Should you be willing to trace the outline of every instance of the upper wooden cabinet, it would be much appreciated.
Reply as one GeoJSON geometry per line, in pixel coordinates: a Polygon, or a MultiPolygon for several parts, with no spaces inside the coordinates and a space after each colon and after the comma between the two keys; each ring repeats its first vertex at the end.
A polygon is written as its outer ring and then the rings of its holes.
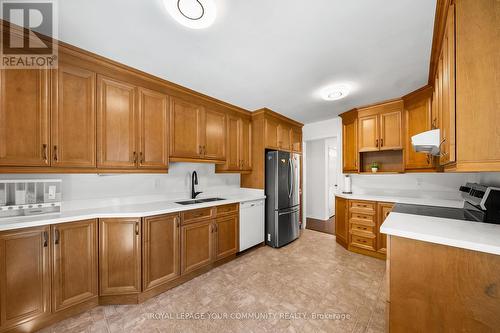
{"type": "Polygon", "coordinates": [[[292,152],[302,153],[302,132],[300,128],[294,127],[292,128],[291,129],[291,148],[292,152]]]}
{"type": "Polygon", "coordinates": [[[252,170],[252,156],[251,152],[252,134],[252,127],[250,119],[233,115],[227,115],[226,156],[226,163],[222,165],[216,165],[216,172],[248,172],[252,170]]]}
{"type": "Polygon", "coordinates": [[[342,146],[343,168],[344,173],[354,172],[358,172],[358,160],[359,156],[357,144],[358,144],[358,140],[357,135],[358,131],[358,127],[357,110],[352,110],[348,112],[341,115],[342,119],[342,135],[343,139],[342,146]]]}
{"type": "Polygon", "coordinates": [[[96,168],[96,73],[81,66],[61,62],[53,78],[51,120],[51,150],[52,165],[57,167],[96,168]]]}
{"type": "Polygon", "coordinates": [[[9,70],[0,70],[0,166],[50,166],[49,117],[49,72],[45,70],[30,70],[13,69],[9,70]]]}
{"type": "Polygon", "coordinates": [[[266,148],[267,147],[271,149],[280,149],[280,131],[279,122],[276,118],[269,117],[264,120],[264,135],[266,148]]]}
{"type": "Polygon", "coordinates": [[[176,161],[203,160],[225,161],[226,157],[226,116],[224,112],[214,110],[176,98],[172,98],[171,108],[170,123],[171,140],[170,147],[170,154],[176,161]]]}
{"type": "Polygon", "coordinates": [[[278,125],[278,146],[280,150],[286,150],[290,151],[292,149],[291,140],[291,126],[288,124],[283,122],[278,125]]]}
{"type": "Polygon", "coordinates": [[[135,168],[138,158],[136,134],[136,86],[107,77],[98,76],[97,84],[98,94],[98,110],[97,127],[98,149],[98,167],[105,168],[135,168]]]}
{"type": "Polygon", "coordinates": [[[359,129],[358,134],[358,142],[359,152],[365,152],[385,150],[395,150],[403,148],[403,130],[402,117],[403,103],[401,99],[396,101],[388,102],[365,108],[359,109],[358,114],[358,124],[359,129]]]}
{"type": "Polygon", "coordinates": [[[244,118],[240,118],[239,125],[240,123],[240,147],[241,171],[252,171],[252,124],[250,119],[244,118]]]}

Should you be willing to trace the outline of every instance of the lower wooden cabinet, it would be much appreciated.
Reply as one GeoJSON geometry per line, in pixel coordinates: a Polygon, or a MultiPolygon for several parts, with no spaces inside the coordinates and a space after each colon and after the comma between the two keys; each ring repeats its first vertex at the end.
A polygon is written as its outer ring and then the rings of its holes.
{"type": "Polygon", "coordinates": [[[42,318],[50,314],[51,309],[50,302],[50,226],[31,228],[2,232],[0,234],[0,328],[5,329],[30,321],[42,318]]]}
{"type": "Polygon", "coordinates": [[[348,227],[348,200],[340,197],[335,197],[335,208],[336,212],[335,221],[335,229],[336,241],[343,246],[347,247],[348,230],[347,225],[348,227]]]}
{"type": "Polygon", "coordinates": [[[212,263],[214,255],[213,256],[214,246],[213,244],[214,240],[213,233],[215,229],[213,225],[213,220],[209,219],[204,221],[181,226],[181,274],[185,274],[212,263]]]}
{"type": "Polygon", "coordinates": [[[53,311],[56,312],[78,304],[90,299],[98,296],[97,237],[97,220],[87,220],[83,221],[53,225],[51,229],[53,249],[52,263],[52,297],[53,311]]]}
{"type": "Polygon", "coordinates": [[[99,222],[99,270],[100,296],[131,294],[141,292],[141,220],[137,218],[124,218],[120,219],[101,219],[99,222]]]}
{"type": "Polygon", "coordinates": [[[388,253],[387,252],[387,236],[384,234],[380,233],[380,228],[383,223],[391,211],[394,206],[394,204],[392,203],[388,203],[378,202],[377,207],[378,212],[377,233],[377,252],[384,254],[388,253]]]}
{"type": "Polygon", "coordinates": [[[144,218],[143,223],[142,261],[143,269],[143,278],[142,283],[144,291],[170,281],[176,278],[180,275],[180,219],[179,214],[171,214],[144,218]]]}
{"type": "Polygon", "coordinates": [[[222,259],[231,255],[237,253],[239,247],[238,243],[239,241],[238,218],[237,214],[225,217],[217,218],[215,225],[216,245],[215,258],[217,260],[222,259]]]}

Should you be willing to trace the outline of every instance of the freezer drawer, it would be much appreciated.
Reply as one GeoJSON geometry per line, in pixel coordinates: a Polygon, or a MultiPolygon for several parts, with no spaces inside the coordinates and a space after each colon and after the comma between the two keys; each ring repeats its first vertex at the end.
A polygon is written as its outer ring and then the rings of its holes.
{"type": "Polygon", "coordinates": [[[276,248],[281,247],[289,243],[298,238],[299,234],[299,207],[290,209],[275,211],[274,218],[268,222],[267,229],[266,231],[267,235],[266,244],[276,248]]]}
{"type": "Polygon", "coordinates": [[[264,220],[265,222],[264,200],[259,200],[255,201],[245,202],[240,204],[240,212],[239,251],[243,251],[251,247],[264,242],[265,233],[264,220]]]}

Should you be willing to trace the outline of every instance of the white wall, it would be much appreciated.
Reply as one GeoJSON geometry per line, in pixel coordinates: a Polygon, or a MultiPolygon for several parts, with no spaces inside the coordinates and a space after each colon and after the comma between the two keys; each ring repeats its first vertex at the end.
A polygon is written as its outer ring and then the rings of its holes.
{"type": "Polygon", "coordinates": [[[497,173],[490,172],[492,173],[483,173],[482,172],[480,181],[482,185],[483,184],[493,186],[500,187],[500,172],[495,172],[497,173]]]}
{"type": "Polygon", "coordinates": [[[315,140],[306,142],[307,159],[306,160],[306,179],[307,177],[305,197],[307,196],[308,203],[306,207],[306,217],[324,220],[327,209],[325,197],[326,197],[326,165],[325,140],[315,140]]]}
{"type": "Polygon", "coordinates": [[[340,178],[337,167],[338,157],[337,138],[335,137],[326,139],[325,140],[325,149],[327,169],[327,176],[326,189],[327,193],[326,200],[327,200],[326,205],[328,208],[328,217],[335,215],[335,194],[337,190],[340,178]]]}
{"type": "Polygon", "coordinates": [[[215,174],[215,164],[171,163],[168,174],[127,174],[107,175],[85,174],[38,174],[20,175],[6,174],[0,175],[0,179],[29,179],[52,178],[62,179],[63,200],[68,201],[88,199],[111,198],[116,198],[132,196],[165,195],[175,198],[189,198],[191,182],[190,174],[193,170],[197,170],[199,183],[197,191],[211,192],[216,193],[240,187],[240,174],[215,174]]]}

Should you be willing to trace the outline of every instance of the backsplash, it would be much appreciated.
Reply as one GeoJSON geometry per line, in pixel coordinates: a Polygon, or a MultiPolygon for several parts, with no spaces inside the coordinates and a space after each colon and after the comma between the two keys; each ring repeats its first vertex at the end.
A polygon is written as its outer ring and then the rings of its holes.
{"type": "Polygon", "coordinates": [[[460,199],[458,188],[467,182],[481,182],[481,174],[477,173],[408,173],[403,174],[351,175],[352,179],[352,189],[353,193],[359,193],[377,195],[398,195],[412,197],[450,199],[460,199]]]}
{"type": "Polygon", "coordinates": [[[196,170],[198,174],[198,182],[197,191],[216,193],[222,191],[240,189],[240,174],[215,174],[215,164],[189,163],[170,163],[169,174],[108,174],[104,175],[88,174],[1,174],[0,179],[42,179],[53,178],[62,179],[62,189],[63,201],[70,201],[92,199],[99,199],[144,196],[157,195],[162,195],[174,198],[188,198],[191,188],[191,171],[196,170]]]}
{"type": "Polygon", "coordinates": [[[481,178],[480,182],[485,185],[500,187],[500,172],[490,172],[488,173],[481,173],[481,178]]]}

